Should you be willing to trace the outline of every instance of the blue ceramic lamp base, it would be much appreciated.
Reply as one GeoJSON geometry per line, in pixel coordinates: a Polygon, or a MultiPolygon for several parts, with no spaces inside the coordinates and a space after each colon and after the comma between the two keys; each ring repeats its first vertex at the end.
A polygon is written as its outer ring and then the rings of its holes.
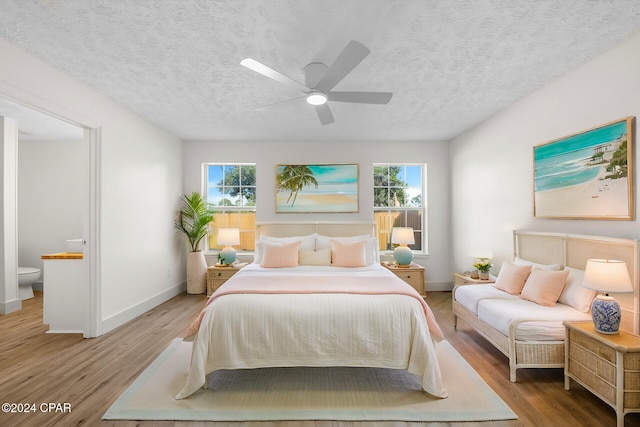
{"type": "Polygon", "coordinates": [[[402,245],[395,248],[394,253],[394,259],[398,265],[403,266],[408,266],[411,264],[413,257],[413,252],[407,245],[402,245]]]}
{"type": "Polygon", "coordinates": [[[220,262],[225,265],[229,265],[234,263],[236,259],[236,250],[231,247],[225,247],[220,253],[220,262]]]}
{"type": "Polygon", "coordinates": [[[621,319],[620,306],[614,299],[614,298],[607,295],[599,295],[593,300],[592,309],[592,316],[595,330],[600,333],[607,334],[618,334],[621,319]]]}

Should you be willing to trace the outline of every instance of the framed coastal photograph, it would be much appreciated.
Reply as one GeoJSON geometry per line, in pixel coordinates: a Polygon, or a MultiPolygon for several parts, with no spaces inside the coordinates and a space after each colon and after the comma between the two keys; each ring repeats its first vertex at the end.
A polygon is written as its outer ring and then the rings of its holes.
{"type": "Polygon", "coordinates": [[[359,169],[357,164],[309,164],[305,165],[276,165],[276,213],[349,213],[358,212],[358,183],[359,169]]]}
{"type": "Polygon", "coordinates": [[[533,147],[534,171],[534,217],[560,219],[585,219],[634,220],[633,182],[633,154],[634,116],[625,118],[533,147]]]}

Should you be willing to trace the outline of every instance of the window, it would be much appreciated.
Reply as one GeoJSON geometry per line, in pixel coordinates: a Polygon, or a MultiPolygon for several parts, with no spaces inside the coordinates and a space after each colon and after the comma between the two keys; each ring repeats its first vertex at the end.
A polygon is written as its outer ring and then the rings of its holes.
{"type": "Polygon", "coordinates": [[[426,211],[424,202],[425,186],[425,172],[426,166],[421,164],[374,164],[374,217],[377,225],[380,250],[389,250],[393,249],[390,239],[392,227],[412,227],[414,231],[415,244],[410,247],[417,251],[423,251],[425,235],[425,223],[426,211]]]}
{"type": "Polygon", "coordinates": [[[238,228],[240,232],[240,243],[235,250],[255,250],[256,189],[256,164],[206,164],[204,170],[207,202],[213,205],[216,212],[214,219],[211,224],[211,232],[208,238],[208,249],[213,250],[222,249],[222,246],[217,245],[217,229],[222,228],[238,228]]]}

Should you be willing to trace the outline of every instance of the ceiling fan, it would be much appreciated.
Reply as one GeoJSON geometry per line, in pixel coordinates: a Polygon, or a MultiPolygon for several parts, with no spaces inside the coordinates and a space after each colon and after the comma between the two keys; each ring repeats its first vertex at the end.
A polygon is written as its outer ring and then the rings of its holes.
{"type": "Polygon", "coordinates": [[[283,103],[305,99],[310,104],[314,106],[317,114],[322,125],[334,123],[334,117],[326,101],[346,102],[370,104],[388,104],[393,94],[388,92],[336,91],[331,90],[352,71],[370,52],[367,47],[357,41],[350,41],[330,67],[318,62],[309,63],[305,68],[305,85],[251,58],[242,59],[241,65],[265,76],[301,91],[304,95],[257,108],[260,109],[283,103]]]}

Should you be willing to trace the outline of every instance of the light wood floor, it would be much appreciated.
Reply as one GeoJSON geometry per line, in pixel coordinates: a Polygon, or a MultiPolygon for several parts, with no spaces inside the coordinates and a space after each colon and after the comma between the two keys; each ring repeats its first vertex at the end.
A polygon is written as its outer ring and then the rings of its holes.
{"type": "MultiPolygon", "coordinates": [[[[0,413],[0,426],[73,426],[77,425],[126,427],[175,426],[185,427],[206,426],[258,427],[323,426],[362,426],[366,423],[326,422],[241,423],[101,421],[101,417],[113,402],[141,372],[190,322],[205,302],[205,296],[180,295],[102,337],[87,340],[76,334],[45,334],[47,327],[42,324],[42,293],[37,293],[36,299],[25,301],[21,311],[0,317],[0,402],[36,404],[37,413],[11,414],[0,413]],[[40,412],[40,403],[70,403],[71,413],[40,412]]],[[[572,382],[572,391],[564,391],[562,369],[524,369],[518,371],[518,383],[508,382],[508,360],[461,321],[457,330],[452,329],[451,294],[447,292],[429,293],[427,299],[449,341],[518,415],[518,421],[477,423],[430,423],[434,426],[452,425],[458,427],[487,426],[615,426],[615,416],[612,409],[578,385],[572,382]]],[[[640,426],[640,414],[628,414],[625,427],[640,426]]],[[[418,423],[376,423],[377,427],[425,425],[418,423]]]]}

